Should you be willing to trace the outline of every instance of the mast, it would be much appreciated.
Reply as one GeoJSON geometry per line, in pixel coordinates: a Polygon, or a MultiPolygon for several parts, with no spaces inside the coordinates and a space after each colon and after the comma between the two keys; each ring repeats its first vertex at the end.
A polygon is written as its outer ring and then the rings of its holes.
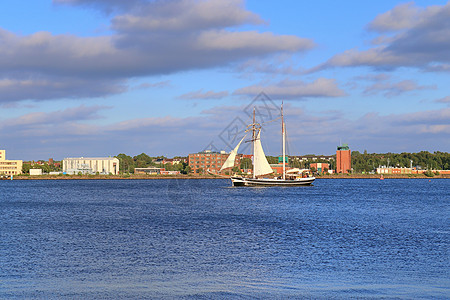
{"type": "Polygon", "coordinates": [[[281,110],[281,114],[282,132],[282,152],[283,176],[283,180],[287,179],[286,178],[286,174],[285,157],[285,126],[283,112],[283,103],[282,101],[281,110]]]}
{"type": "Polygon", "coordinates": [[[253,178],[256,178],[255,171],[256,171],[255,166],[255,156],[256,148],[255,150],[256,144],[255,145],[256,133],[256,121],[255,112],[255,108],[254,106],[253,115],[252,133],[252,139],[253,153],[252,152],[253,159],[253,178]]]}

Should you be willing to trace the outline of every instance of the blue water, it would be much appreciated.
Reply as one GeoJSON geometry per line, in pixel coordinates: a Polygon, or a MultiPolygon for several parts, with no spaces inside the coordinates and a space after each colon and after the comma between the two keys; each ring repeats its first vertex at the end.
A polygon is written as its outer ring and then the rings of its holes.
{"type": "Polygon", "coordinates": [[[330,299],[367,298],[434,299],[450,298],[450,180],[400,179],[391,180],[359,179],[333,180],[319,179],[313,187],[267,188],[231,188],[228,180],[120,180],[0,181],[0,298],[138,299],[151,298],[171,299],[175,298],[194,299],[309,298],[330,299]]]}

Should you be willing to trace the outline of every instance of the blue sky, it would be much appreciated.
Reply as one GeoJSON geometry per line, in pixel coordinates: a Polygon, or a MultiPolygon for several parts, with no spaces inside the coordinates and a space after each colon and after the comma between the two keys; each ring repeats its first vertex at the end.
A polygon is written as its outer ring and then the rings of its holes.
{"type": "MultiPolygon", "coordinates": [[[[446,1],[277,1],[238,0],[222,1],[169,0],[163,1],[139,0],[91,0],[7,1],[0,3],[0,148],[6,149],[8,158],[30,160],[79,156],[110,156],[122,153],[136,155],[144,152],[150,155],[182,156],[203,150],[210,144],[217,150],[229,150],[236,137],[227,130],[249,120],[245,110],[252,105],[260,106],[264,99],[277,107],[284,102],[291,155],[318,154],[333,154],[339,142],[347,142],[352,150],[378,152],[450,151],[450,3],[446,1]]],[[[278,155],[280,151],[279,123],[271,122],[263,136],[267,154],[278,155]]]]}

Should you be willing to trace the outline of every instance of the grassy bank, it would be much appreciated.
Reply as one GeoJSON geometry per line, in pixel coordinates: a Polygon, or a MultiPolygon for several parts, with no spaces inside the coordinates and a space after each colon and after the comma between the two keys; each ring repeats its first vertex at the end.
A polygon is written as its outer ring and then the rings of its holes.
{"type": "MultiPolygon", "coordinates": [[[[318,176],[315,178],[320,179],[359,179],[357,178],[364,179],[380,179],[381,175],[379,174],[334,174],[332,175],[328,175],[318,176]]],[[[422,174],[383,174],[384,179],[409,179],[407,178],[413,179],[417,178],[419,179],[446,178],[450,178],[450,175],[435,175],[432,177],[427,177],[426,175],[422,174]]]]}
{"type": "Polygon", "coordinates": [[[220,178],[220,177],[209,175],[202,176],[196,175],[157,175],[135,174],[124,174],[122,175],[38,175],[34,176],[26,175],[16,175],[12,178],[15,180],[136,180],[159,179],[211,179],[220,178]]]}
{"type": "MultiPolygon", "coordinates": [[[[135,174],[125,174],[121,175],[40,175],[36,176],[24,175],[18,175],[14,176],[14,180],[112,180],[134,180],[169,179],[222,179],[227,177],[222,177],[211,175],[157,175],[135,174]]],[[[322,179],[380,179],[380,174],[335,174],[333,175],[324,175],[315,177],[319,180],[322,179]]],[[[427,179],[446,178],[450,178],[450,175],[436,175],[433,177],[428,177],[422,174],[386,174],[383,178],[390,179],[413,179],[418,178],[427,179]]]]}

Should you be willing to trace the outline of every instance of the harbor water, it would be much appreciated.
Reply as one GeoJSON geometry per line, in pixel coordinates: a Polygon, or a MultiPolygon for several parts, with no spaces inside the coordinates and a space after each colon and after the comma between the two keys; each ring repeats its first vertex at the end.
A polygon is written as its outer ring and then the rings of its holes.
{"type": "Polygon", "coordinates": [[[0,181],[0,299],[250,299],[254,298],[279,299],[344,299],[353,298],[450,299],[450,180],[446,179],[317,179],[312,187],[298,187],[232,188],[229,180],[29,180],[0,181]]]}

